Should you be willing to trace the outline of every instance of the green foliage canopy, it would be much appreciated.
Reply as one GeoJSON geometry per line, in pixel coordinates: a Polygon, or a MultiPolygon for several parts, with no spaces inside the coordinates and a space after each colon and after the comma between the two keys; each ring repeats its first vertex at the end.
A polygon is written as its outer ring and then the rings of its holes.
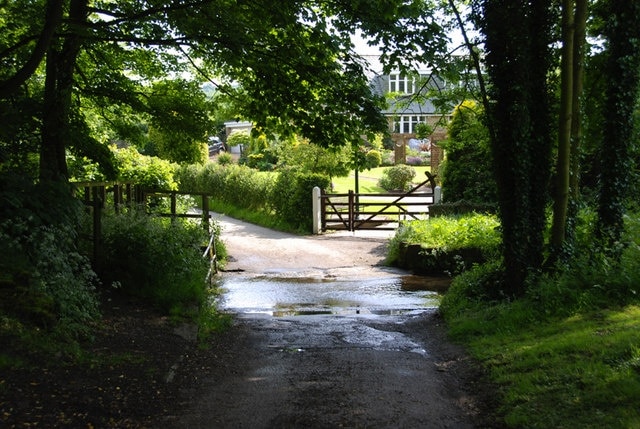
{"type": "Polygon", "coordinates": [[[146,124],[163,133],[157,139],[157,153],[177,161],[192,161],[197,150],[186,150],[207,132],[206,107],[194,89],[207,79],[234,100],[240,115],[253,121],[258,131],[285,136],[295,132],[322,146],[339,146],[387,128],[380,112],[381,100],[372,94],[362,62],[354,52],[350,34],[358,28],[384,45],[386,64],[399,66],[402,51],[426,58],[445,45],[444,32],[422,1],[383,1],[378,6],[351,1],[309,1],[284,3],[272,0],[245,3],[210,0],[195,3],[183,1],[162,4],[146,1],[35,0],[13,2],[4,9],[0,26],[0,96],[3,101],[0,117],[4,122],[11,117],[19,119],[2,137],[3,164],[39,147],[41,179],[65,180],[68,176],[65,158],[67,149],[94,160],[98,145],[109,139],[140,138],[146,124]],[[96,135],[93,122],[101,118],[101,136],[96,135]],[[77,142],[94,142],[80,151],[77,142]],[[429,28],[429,38],[419,29],[429,28]]]}

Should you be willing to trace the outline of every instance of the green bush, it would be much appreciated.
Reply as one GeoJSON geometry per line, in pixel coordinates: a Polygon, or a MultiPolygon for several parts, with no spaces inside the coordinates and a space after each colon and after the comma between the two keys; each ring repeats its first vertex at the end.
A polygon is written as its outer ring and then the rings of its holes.
{"type": "Polygon", "coordinates": [[[413,167],[406,165],[397,165],[392,167],[391,167],[384,170],[383,174],[378,183],[379,186],[388,191],[400,190],[404,191],[409,189],[411,182],[417,173],[413,167]]]}
{"type": "Polygon", "coordinates": [[[498,229],[500,223],[495,215],[474,214],[476,213],[460,216],[440,217],[424,220],[417,220],[405,222],[393,238],[392,242],[401,241],[412,244],[420,244],[426,248],[440,248],[446,250],[472,247],[494,249],[499,246],[501,239],[498,229]]]}
{"type": "Polygon", "coordinates": [[[375,168],[379,167],[382,163],[382,155],[379,150],[372,149],[366,153],[365,160],[366,168],[375,168]]]}
{"type": "Polygon", "coordinates": [[[217,159],[217,163],[223,166],[225,166],[233,163],[233,159],[230,153],[223,152],[218,155],[217,159]]]}
{"type": "MultiPolygon", "coordinates": [[[[604,307],[619,306],[640,302],[640,216],[633,214],[625,217],[625,245],[620,263],[613,261],[592,245],[592,229],[594,212],[584,211],[579,214],[576,228],[574,257],[569,261],[562,262],[558,266],[549,268],[535,284],[529,285],[524,299],[546,316],[565,317],[579,313],[597,310],[604,307]]],[[[502,299],[499,293],[501,278],[500,258],[496,255],[488,262],[456,277],[444,300],[442,308],[446,311],[450,302],[455,301],[455,306],[462,308],[465,299],[471,307],[476,303],[502,299]]]]}
{"type": "Polygon", "coordinates": [[[496,217],[490,215],[472,214],[458,217],[439,217],[426,220],[416,220],[403,223],[391,240],[388,249],[387,262],[392,264],[407,265],[406,249],[410,246],[414,245],[421,249],[420,253],[419,262],[412,262],[408,268],[431,274],[456,274],[469,268],[474,262],[491,260],[498,257],[501,238],[498,228],[499,223],[496,217]]]}
{"type": "Polygon", "coordinates": [[[330,179],[326,176],[319,174],[307,174],[285,170],[279,173],[275,186],[273,190],[272,199],[277,216],[296,229],[306,232],[311,232],[313,225],[312,198],[313,187],[317,187],[327,190],[330,185],[330,179]]]}
{"type": "Polygon", "coordinates": [[[222,203],[245,209],[256,211],[270,212],[272,208],[270,197],[275,180],[274,176],[268,173],[260,172],[248,167],[234,164],[230,165],[222,165],[214,163],[208,163],[203,166],[181,166],[176,171],[175,177],[179,184],[179,190],[186,192],[201,192],[210,193],[217,203],[222,203]]]}
{"type": "Polygon", "coordinates": [[[440,168],[443,198],[447,203],[461,200],[474,203],[493,203],[497,202],[496,186],[493,172],[492,157],[489,145],[488,133],[482,121],[483,109],[471,101],[465,101],[455,109],[452,120],[449,125],[448,139],[438,143],[446,152],[447,156],[440,168]]]}
{"type": "Polygon", "coordinates": [[[81,202],[71,198],[69,190],[61,185],[35,185],[28,180],[20,182],[19,178],[4,177],[0,186],[0,251],[0,315],[18,320],[20,324],[42,328],[61,339],[73,340],[90,335],[91,323],[99,317],[98,300],[95,291],[98,281],[96,274],[92,271],[89,261],[78,249],[79,231],[85,217],[81,202]]]}
{"type": "Polygon", "coordinates": [[[242,165],[231,165],[223,166],[213,163],[209,163],[202,167],[186,166],[178,168],[176,172],[176,179],[180,184],[180,190],[186,192],[203,192],[212,193],[215,204],[262,213],[268,216],[274,213],[289,229],[310,232],[312,228],[312,189],[317,186],[323,189],[328,189],[330,182],[327,176],[320,174],[311,174],[285,169],[276,173],[261,172],[242,165]]]}
{"type": "Polygon", "coordinates": [[[527,297],[548,314],[566,316],[580,312],[596,310],[603,307],[620,306],[640,302],[640,239],[640,216],[634,213],[625,216],[625,231],[623,237],[624,243],[620,261],[613,260],[598,247],[592,245],[592,228],[595,212],[583,211],[579,214],[576,228],[574,257],[570,261],[561,263],[548,272],[534,285],[527,291],[527,297]]]}
{"type": "Polygon", "coordinates": [[[504,288],[503,284],[504,278],[503,274],[504,270],[500,260],[495,259],[486,263],[477,265],[466,271],[458,275],[454,278],[450,287],[442,299],[439,308],[445,317],[449,318],[486,303],[500,298],[500,293],[504,288]]]}
{"type": "Polygon", "coordinates": [[[177,165],[165,160],[159,158],[142,155],[133,147],[116,150],[116,165],[119,180],[132,182],[141,185],[145,188],[163,190],[177,190],[177,184],[174,179],[174,175],[177,165]]]}
{"type": "Polygon", "coordinates": [[[207,294],[205,280],[208,269],[208,261],[202,257],[202,246],[208,240],[200,224],[182,219],[172,219],[149,216],[136,210],[106,216],[103,223],[103,280],[118,286],[127,293],[147,299],[164,311],[175,311],[204,301],[207,294]]]}
{"type": "Polygon", "coordinates": [[[330,148],[325,148],[302,139],[303,140],[297,140],[291,144],[281,144],[278,148],[278,170],[294,170],[303,173],[309,173],[322,174],[331,177],[344,177],[348,176],[351,170],[353,161],[353,153],[348,145],[330,148]]]}

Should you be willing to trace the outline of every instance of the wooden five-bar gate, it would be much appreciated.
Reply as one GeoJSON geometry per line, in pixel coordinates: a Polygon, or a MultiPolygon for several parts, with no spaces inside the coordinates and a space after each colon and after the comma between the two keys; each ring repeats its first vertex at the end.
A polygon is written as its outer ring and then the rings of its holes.
{"type": "Polygon", "coordinates": [[[439,188],[436,187],[435,176],[425,171],[427,179],[406,192],[402,193],[357,193],[350,191],[345,194],[331,194],[320,191],[320,231],[335,230],[346,230],[351,231],[369,229],[389,230],[396,229],[401,221],[415,219],[423,219],[427,217],[430,205],[439,202],[439,188]]]}

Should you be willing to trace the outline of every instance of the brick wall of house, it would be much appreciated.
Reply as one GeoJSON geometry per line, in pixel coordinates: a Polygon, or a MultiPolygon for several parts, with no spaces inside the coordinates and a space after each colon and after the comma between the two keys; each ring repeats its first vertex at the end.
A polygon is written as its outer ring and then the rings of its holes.
{"type": "MultiPolygon", "coordinates": [[[[444,150],[437,144],[446,138],[446,132],[435,132],[431,137],[431,173],[436,176],[439,172],[439,168],[444,158],[444,150]]],[[[435,179],[439,182],[439,178],[435,179]]]]}

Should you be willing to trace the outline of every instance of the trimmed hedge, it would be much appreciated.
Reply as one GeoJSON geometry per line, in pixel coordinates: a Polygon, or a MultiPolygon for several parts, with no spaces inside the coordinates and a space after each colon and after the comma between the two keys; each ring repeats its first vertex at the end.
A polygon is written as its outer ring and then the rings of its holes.
{"type": "Polygon", "coordinates": [[[278,172],[260,172],[247,166],[231,165],[222,165],[210,163],[202,167],[192,165],[179,168],[176,175],[180,190],[186,192],[205,192],[211,194],[216,202],[221,202],[239,209],[244,209],[276,216],[293,230],[305,232],[311,232],[313,227],[312,204],[312,189],[317,186],[323,189],[328,189],[330,185],[330,179],[324,175],[313,173],[303,173],[290,170],[282,170],[278,172]]]}
{"type": "Polygon", "coordinates": [[[475,213],[492,214],[496,214],[498,209],[496,203],[480,203],[461,200],[459,201],[448,203],[440,203],[429,206],[429,217],[448,216],[454,216],[475,213]]]}

